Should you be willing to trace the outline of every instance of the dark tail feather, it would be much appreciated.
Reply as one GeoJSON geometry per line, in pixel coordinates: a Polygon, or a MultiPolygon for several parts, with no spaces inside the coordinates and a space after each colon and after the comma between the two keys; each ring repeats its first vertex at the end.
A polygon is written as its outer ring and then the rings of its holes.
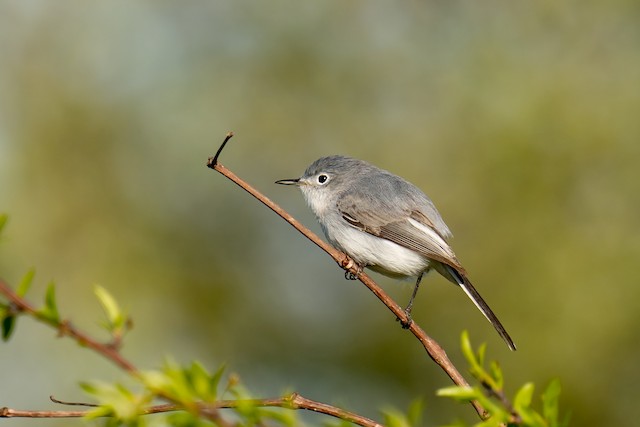
{"type": "Polygon", "coordinates": [[[447,265],[444,265],[448,273],[452,275],[455,280],[476,306],[493,326],[506,343],[511,350],[515,351],[516,347],[513,341],[501,323],[485,301],[471,283],[467,277],[461,274],[451,267],[447,265]]]}

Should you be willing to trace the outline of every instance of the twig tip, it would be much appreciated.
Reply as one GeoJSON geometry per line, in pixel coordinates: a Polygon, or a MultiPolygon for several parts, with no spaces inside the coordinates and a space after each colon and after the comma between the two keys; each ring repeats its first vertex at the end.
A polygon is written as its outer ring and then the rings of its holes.
{"type": "Polygon", "coordinates": [[[226,144],[234,135],[233,131],[229,131],[226,135],[226,136],[220,147],[218,149],[214,157],[209,157],[207,163],[206,162],[207,167],[214,169],[218,163],[218,158],[226,144]]]}

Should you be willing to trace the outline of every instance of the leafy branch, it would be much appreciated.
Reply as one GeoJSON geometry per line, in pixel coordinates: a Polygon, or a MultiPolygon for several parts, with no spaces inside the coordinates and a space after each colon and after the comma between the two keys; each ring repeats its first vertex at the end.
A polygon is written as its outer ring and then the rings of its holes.
{"type": "Polygon", "coordinates": [[[561,389],[560,382],[556,380],[551,381],[541,396],[542,406],[542,412],[535,410],[532,406],[534,387],[533,383],[526,383],[516,392],[513,402],[508,398],[504,390],[504,377],[501,369],[497,362],[492,361],[486,369],[485,364],[486,345],[482,344],[477,351],[473,350],[467,331],[464,331],[461,338],[461,347],[464,355],[469,365],[469,371],[478,382],[479,386],[452,386],[438,390],[437,395],[452,398],[462,402],[479,401],[487,411],[487,418],[474,426],[479,427],[517,426],[536,427],[567,427],[569,423],[569,416],[564,417],[560,422],[559,415],[559,398],[561,389]]]}
{"type": "Polygon", "coordinates": [[[103,288],[97,286],[96,293],[108,319],[102,325],[112,336],[109,342],[100,342],[73,326],[70,321],[60,317],[55,298],[55,286],[50,283],[45,294],[44,307],[37,309],[24,298],[35,273],[30,270],[15,291],[0,278],[0,293],[8,302],[0,304],[0,315],[2,319],[2,336],[7,340],[13,332],[18,315],[26,315],[56,329],[59,335],[68,337],[114,363],[136,380],[138,390],[116,383],[81,383],[83,390],[97,400],[98,404],[79,402],[66,402],[51,398],[54,402],[66,405],[89,406],[93,409],[71,411],[67,410],[46,411],[13,409],[6,407],[0,408],[0,418],[66,418],[83,417],[89,419],[109,417],[122,423],[141,425],[141,415],[181,411],[182,415],[172,414],[172,425],[195,425],[203,418],[225,427],[232,425],[219,415],[218,409],[232,408],[240,418],[248,420],[276,419],[281,425],[292,425],[279,413],[265,412],[264,408],[271,407],[307,410],[324,414],[365,427],[377,427],[382,425],[368,418],[325,403],[314,401],[295,392],[279,398],[253,399],[243,390],[236,376],[229,377],[222,394],[230,394],[234,399],[221,399],[218,392],[224,370],[220,368],[212,375],[203,366],[195,362],[185,369],[172,362],[167,362],[161,370],[141,371],[119,353],[119,349],[124,332],[130,328],[131,322],[121,311],[113,297],[103,288]],[[157,398],[170,402],[163,404],[151,404],[157,398]]]}
{"type": "Polygon", "coordinates": [[[34,275],[32,270],[25,275],[15,293],[5,281],[0,278],[0,293],[6,297],[9,303],[0,307],[0,313],[2,317],[2,335],[5,341],[11,336],[18,315],[25,314],[56,329],[60,336],[67,336],[73,339],[79,344],[93,350],[112,362],[125,371],[132,374],[138,373],[136,367],[120,354],[116,346],[111,343],[102,343],[76,328],[70,321],[61,319],[56,303],[55,292],[55,286],[52,282],[47,287],[44,306],[38,310],[23,298],[29,288],[34,275]]]}

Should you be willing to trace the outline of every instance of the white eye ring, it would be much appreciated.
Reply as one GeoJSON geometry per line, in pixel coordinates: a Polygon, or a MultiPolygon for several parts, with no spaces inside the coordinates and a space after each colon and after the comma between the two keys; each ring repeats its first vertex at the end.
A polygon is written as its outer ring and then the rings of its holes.
{"type": "Polygon", "coordinates": [[[325,184],[328,180],[329,179],[328,175],[324,174],[319,174],[317,178],[317,182],[321,185],[325,184]]]}

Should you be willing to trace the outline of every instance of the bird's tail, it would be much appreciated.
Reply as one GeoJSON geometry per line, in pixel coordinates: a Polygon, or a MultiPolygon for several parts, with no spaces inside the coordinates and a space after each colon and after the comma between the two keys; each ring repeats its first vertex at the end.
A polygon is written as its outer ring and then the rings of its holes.
{"type": "Polygon", "coordinates": [[[494,327],[498,333],[506,343],[509,348],[514,351],[516,350],[515,344],[499,320],[466,276],[460,273],[450,266],[445,264],[442,265],[445,269],[454,280],[463,290],[481,312],[494,327]]]}

